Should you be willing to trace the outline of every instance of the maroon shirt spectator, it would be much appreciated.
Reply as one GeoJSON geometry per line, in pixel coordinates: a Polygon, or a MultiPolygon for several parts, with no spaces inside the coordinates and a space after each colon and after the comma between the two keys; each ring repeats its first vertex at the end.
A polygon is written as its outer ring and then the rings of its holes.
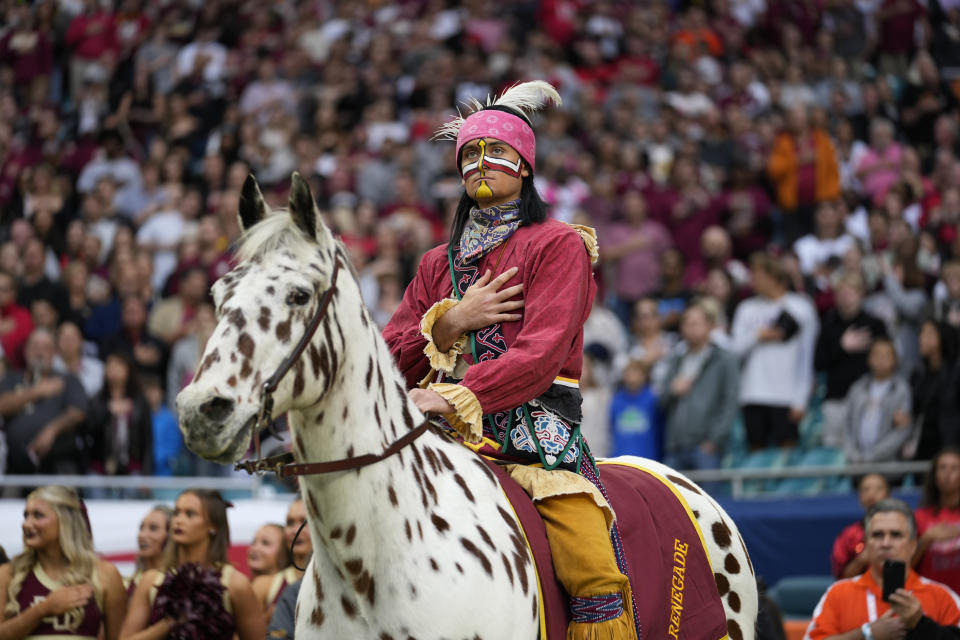
{"type": "Polygon", "coordinates": [[[768,2],[766,17],[768,32],[775,44],[779,39],[779,35],[784,25],[792,25],[799,30],[802,41],[808,43],[814,42],[821,24],[823,4],[823,0],[797,0],[789,2],[768,2]]]}
{"type": "Polygon", "coordinates": [[[549,38],[560,45],[569,45],[577,33],[583,3],[575,0],[544,0],[539,3],[538,22],[549,38]]]}
{"type": "Polygon", "coordinates": [[[657,193],[657,202],[652,218],[662,223],[670,232],[676,247],[682,254],[688,267],[692,268],[691,273],[703,273],[700,239],[705,229],[720,222],[721,203],[709,194],[699,182],[696,165],[691,159],[682,157],[675,160],[672,170],[670,186],[657,193]]]}
{"type": "Polygon", "coordinates": [[[33,328],[32,318],[28,310],[16,304],[16,286],[14,278],[9,274],[0,271],[0,345],[3,349],[3,355],[11,367],[15,369],[20,369],[24,368],[23,348],[33,328]]]}
{"type": "Polygon", "coordinates": [[[649,47],[643,39],[636,37],[626,37],[624,46],[626,50],[625,55],[618,59],[616,67],[619,82],[628,83],[632,85],[653,87],[657,86],[660,80],[660,67],[656,60],[649,55],[649,47]]]}
{"type": "Polygon", "coordinates": [[[916,23],[926,18],[926,8],[917,0],[883,0],[876,14],[878,30],[878,40],[877,47],[880,52],[888,54],[907,54],[915,51],[915,35],[916,23]]]}
{"type": "Polygon", "coordinates": [[[639,192],[629,191],[622,196],[622,204],[624,221],[611,224],[601,239],[603,258],[615,265],[614,289],[618,299],[623,303],[633,303],[657,290],[660,285],[661,270],[660,265],[662,254],[673,245],[672,238],[664,225],[647,217],[647,202],[639,192]]]}
{"type": "Polygon", "coordinates": [[[71,21],[66,34],[66,45],[72,49],[74,55],[86,61],[98,61],[108,54],[115,55],[119,53],[119,43],[117,37],[115,21],[113,14],[101,8],[97,0],[86,0],[84,12],[78,15],[71,21]]]}
{"type": "Polygon", "coordinates": [[[392,218],[394,223],[403,229],[409,229],[421,220],[429,223],[435,238],[442,238],[446,232],[437,211],[430,206],[419,195],[416,183],[412,175],[401,171],[394,179],[394,199],[383,207],[381,216],[384,220],[392,218]]]}
{"type": "Polygon", "coordinates": [[[47,76],[51,73],[53,62],[53,44],[44,32],[38,28],[30,10],[30,6],[26,3],[12,10],[19,12],[23,23],[7,32],[0,40],[0,60],[13,69],[15,84],[25,89],[37,76],[47,76]]]}
{"type": "Polygon", "coordinates": [[[4,132],[0,121],[0,208],[10,203],[15,194],[18,182],[23,171],[38,164],[42,161],[42,155],[39,149],[27,145],[24,141],[14,138],[5,146],[4,141],[4,132]]]}
{"type": "Polygon", "coordinates": [[[765,190],[760,187],[745,164],[735,164],[732,168],[729,185],[720,196],[721,215],[724,227],[730,235],[733,243],[733,256],[744,261],[755,252],[764,250],[769,242],[772,229],[772,222],[770,218],[772,203],[765,190]]]}

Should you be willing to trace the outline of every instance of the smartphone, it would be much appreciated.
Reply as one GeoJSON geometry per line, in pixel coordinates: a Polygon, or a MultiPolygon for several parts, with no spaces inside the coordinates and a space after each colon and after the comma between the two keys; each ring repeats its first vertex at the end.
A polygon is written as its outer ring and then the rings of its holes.
{"type": "Polygon", "coordinates": [[[883,590],[882,597],[884,601],[888,601],[890,595],[900,588],[904,588],[906,572],[906,566],[904,562],[891,560],[884,561],[882,578],[883,584],[883,590]]]}

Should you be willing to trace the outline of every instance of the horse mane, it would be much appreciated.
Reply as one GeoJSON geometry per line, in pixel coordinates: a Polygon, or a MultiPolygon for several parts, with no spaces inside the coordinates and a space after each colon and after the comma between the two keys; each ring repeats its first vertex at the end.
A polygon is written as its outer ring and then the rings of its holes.
{"type": "Polygon", "coordinates": [[[265,217],[251,228],[244,232],[239,241],[236,255],[241,263],[247,262],[257,257],[261,258],[275,252],[282,247],[292,251],[298,259],[302,258],[305,262],[314,256],[318,247],[315,242],[309,240],[296,225],[292,217],[286,209],[280,209],[265,217]]]}
{"type": "MultiPolygon", "coordinates": [[[[269,214],[251,228],[245,231],[239,240],[236,255],[240,263],[245,263],[257,257],[261,258],[274,252],[281,248],[286,248],[293,252],[297,260],[306,263],[315,255],[319,247],[317,243],[307,238],[294,221],[288,210],[284,207],[269,214]]],[[[345,266],[355,280],[359,281],[359,275],[351,260],[347,259],[350,254],[340,238],[331,234],[337,250],[344,258],[345,266]]]]}

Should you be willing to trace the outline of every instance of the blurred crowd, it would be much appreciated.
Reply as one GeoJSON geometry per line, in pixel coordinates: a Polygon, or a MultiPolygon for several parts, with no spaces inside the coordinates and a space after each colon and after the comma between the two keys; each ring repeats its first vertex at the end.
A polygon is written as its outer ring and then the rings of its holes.
{"type": "Polygon", "coordinates": [[[957,330],[960,326],[960,8],[958,0],[721,0],[650,2],[551,0],[496,3],[486,0],[329,1],[169,0],[0,0],[0,340],[4,361],[0,398],[7,472],[134,474],[211,473],[182,449],[172,399],[190,379],[214,322],[209,285],[231,268],[239,187],[252,171],[272,203],[282,205],[293,169],[308,177],[322,212],[350,249],[366,301],[381,326],[395,309],[424,251],[445,239],[461,188],[449,145],[430,141],[433,131],[469,98],[483,99],[520,80],[545,79],[558,87],[565,103],[538,118],[537,185],[556,219],[595,226],[600,238],[599,295],[586,331],[585,429],[597,454],[639,452],[689,469],[720,466],[731,431],[742,426],[749,449],[822,445],[842,450],[851,462],[927,458],[958,439],[957,330]],[[799,442],[808,422],[817,421],[815,441],[799,442]]]}

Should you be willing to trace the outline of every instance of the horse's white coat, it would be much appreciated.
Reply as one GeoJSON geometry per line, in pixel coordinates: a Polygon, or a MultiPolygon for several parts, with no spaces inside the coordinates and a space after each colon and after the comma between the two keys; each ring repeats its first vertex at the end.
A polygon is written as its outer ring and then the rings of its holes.
{"type": "MultiPolygon", "coordinates": [[[[537,638],[538,620],[536,581],[529,552],[519,537],[511,509],[489,471],[466,448],[432,431],[389,459],[356,471],[300,478],[315,552],[303,582],[297,608],[297,638],[466,639],[537,638]]],[[[182,426],[188,445],[200,455],[223,462],[238,460],[248,448],[251,422],[258,410],[260,386],[297,342],[329,283],[335,260],[348,264],[345,254],[313,210],[297,212],[306,185],[295,176],[291,197],[291,213],[268,217],[250,232],[241,250],[242,263],[214,286],[219,324],[206,346],[201,366],[193,382],[177,397],[182,426]],[[318,237],[309,241],[293,221],[298,214],[316,216],[318,237]],[[232,401],[229,410],[204,404],[214,397],[232,401]],[[298,288],[311,293],[307,304],[298,304],[298,288]]],[[[297,461],[325,461],[381,451],[424,419],[409,398],[386,346],[362,302],[357,282],[342,268],[328,313],[307,351],[276,390],[274,416],[288,411],[297,461]]],[[[729,619],[742,635],[731,630],[731,638],[753,638],[757,593],[749,563],[732,522],[705,493],[679,487],[693,510],[698,511],[716,573],[725,573],[724,558],[732,555],[743,569],[727,578],[739,601],[739,612],[732,611],[729,597],[723,598],[729,619]],[[719,548],[708,531],[717,521],[727,523],[735,538],[727,548],[719,548]]],[[[653,462],[632,459],[665,475],[677,473],[653,462]]],[[[246,207],[260,198],[259,191],[245,186],[246,207]]]]}

